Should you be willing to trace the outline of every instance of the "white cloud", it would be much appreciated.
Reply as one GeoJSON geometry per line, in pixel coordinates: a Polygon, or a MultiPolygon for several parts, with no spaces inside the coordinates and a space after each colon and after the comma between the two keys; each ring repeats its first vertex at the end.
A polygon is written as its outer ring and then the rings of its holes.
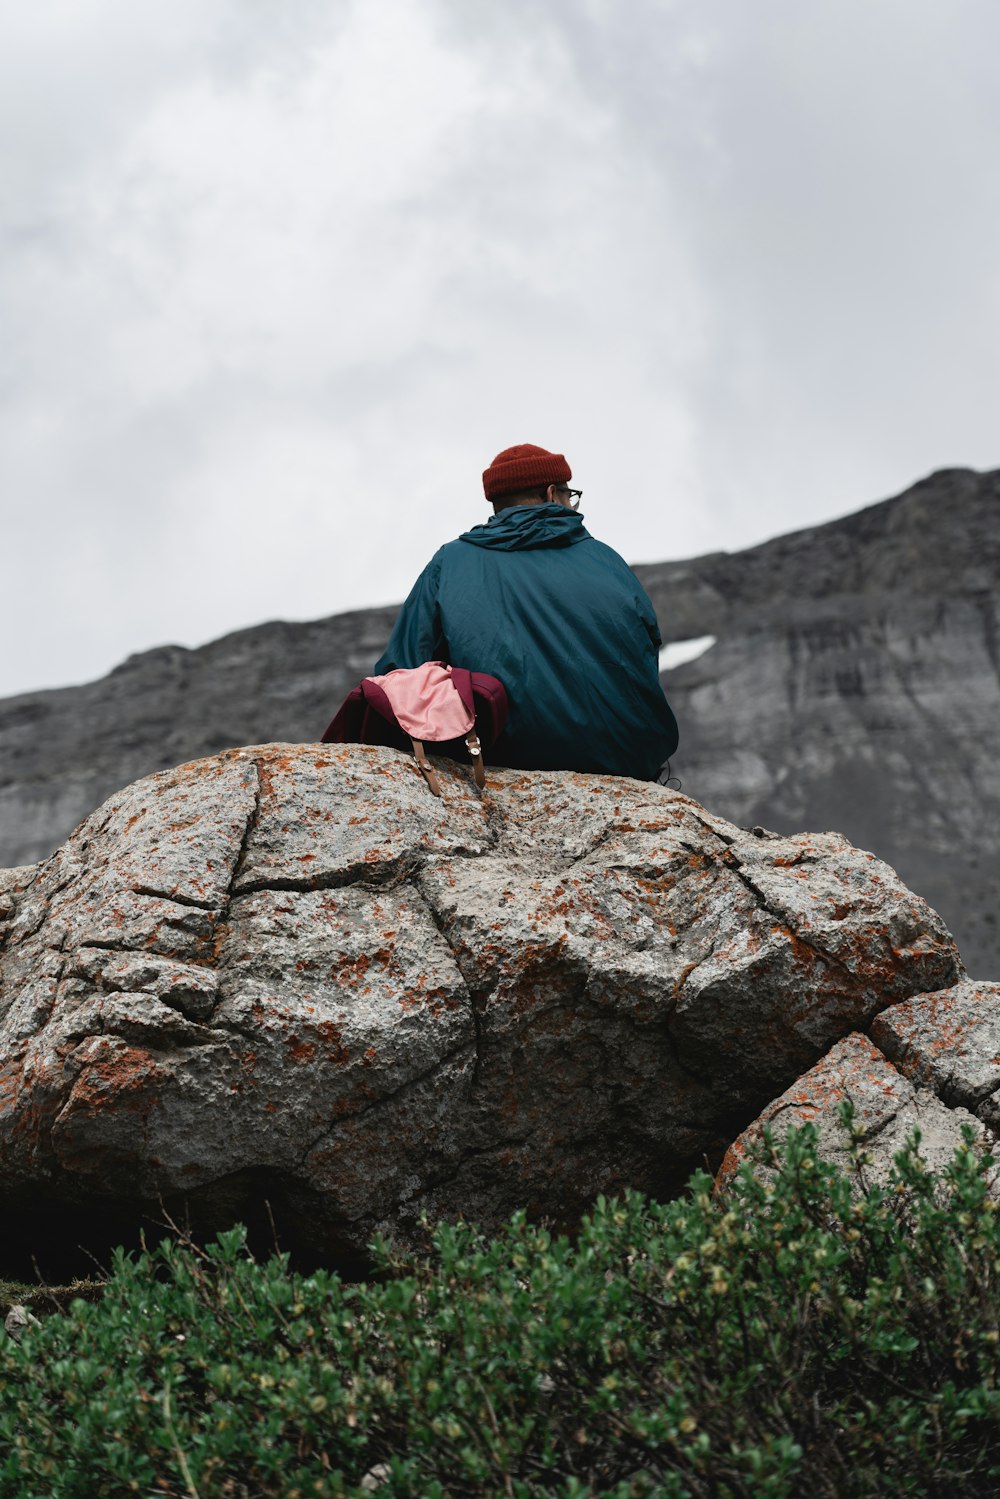
{"type": "Polygon", "coordinates": [[[635,561],[735,546],[875,500],[937,465],[995,462],[998,201],[989,190],[999,120],[987,64],[1000,22],[985,0],[956,5],[762,0],[760,5],[546,0],[474,8],[454,0],[292,0],[280,7],[242,0],[182,0],[152,9],[117,0],[67,0],[11,14],[0,51],[0,139],[17,143],[0,162],[0,463],[4,500],[3,608],[20,648],[5,657],[0,693],[98,674],[130,651],[171,638],[193,643],[264,617],[302,617],[399,598],[434,547],[486,513],[477,475],[500,446],[529,439],[569,455],[592,529],[635,561]]]}

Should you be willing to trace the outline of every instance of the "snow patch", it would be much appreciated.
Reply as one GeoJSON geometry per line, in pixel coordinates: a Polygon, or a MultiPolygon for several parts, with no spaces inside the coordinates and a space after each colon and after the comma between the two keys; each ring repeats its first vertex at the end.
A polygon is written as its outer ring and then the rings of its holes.
{"type": "Polygon", "coordinates": [[[712,634],[676,642],[671,642],[662,647],[659,653],[659,668],[661,672],[671,670],[696,659],[702,655],[715,644],[717,638],[712,634]]]}

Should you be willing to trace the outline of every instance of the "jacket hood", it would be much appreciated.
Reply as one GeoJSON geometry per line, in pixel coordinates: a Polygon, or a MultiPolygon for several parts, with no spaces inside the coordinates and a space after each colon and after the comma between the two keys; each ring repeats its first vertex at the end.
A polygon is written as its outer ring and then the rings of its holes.
{"type": "Polygon", "coordinates": [[[589,534],[578,511],[568,509],[563,505],[515,505],[509,510],[503,510],[480,526],[472,526],[471,531],[463,531],[458,541],[471,541],[473,547],[490,547],[497,552],[524,552],[542,547],[571,547],[577,541],[585,541],[589,534]]]}
{"type": "Polygon", "coordinates": [[[477,546],[501,550],[536,549],[550,547],[566,547],[588,538],[581,514],[558,504],[545,505],[514,507],[493,516],[486,522],[462,534],[459,539],[477,546]]]}

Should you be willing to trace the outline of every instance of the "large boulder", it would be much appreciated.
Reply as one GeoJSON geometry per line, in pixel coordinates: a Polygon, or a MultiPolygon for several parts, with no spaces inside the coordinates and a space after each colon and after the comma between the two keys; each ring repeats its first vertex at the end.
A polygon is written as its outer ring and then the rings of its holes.
{"type": "Polygon", "coordinates": [[[375,747],[263,745],[199,761],[140,780],[93,813],[50,860],[0,876],[0,1190],[23,1241],[38,1253],[41,1235],[94,1244],[147,1217],[184,1213],[201,1229],[258,1216],[266,1199],[282,1240],[351,1262],[379,1228],[412,1235],[421,1213],[465,1215],[493,1228],[517,1205],[568,1223],[599,1193],[633,1185],[658,1195],[673,1191],[696,1163],[717,1163],[735,1134],[839,1040],[906,998],[955,985],[964,969],[943,922],[883,864],[832,833],[783,837],[723,822],[680,793],[629,779],[492,770],[482,795],[465,768],[440,761],[445,798],[433,799],[408,756],[375,747]]]}

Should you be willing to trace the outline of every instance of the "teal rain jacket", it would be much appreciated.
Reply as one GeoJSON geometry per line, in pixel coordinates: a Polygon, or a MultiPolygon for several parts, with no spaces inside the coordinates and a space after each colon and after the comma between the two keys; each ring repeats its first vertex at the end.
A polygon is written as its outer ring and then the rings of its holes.
{"type": "Polygon", "coordinates": [[[589,535],[579,514],[557,504],[506,509],[439,549],[419,577],[397,618],[386,650],[374,669],[375,675],[436,660],[498,676],[507,690],[511,709],[506,730],[488,756],[492,763],[527,769],[571,769],[652,779],[677,746],[679,730],[658,678],[659,629],[651,602],[633,572],[617,553],[589,535]]]}

